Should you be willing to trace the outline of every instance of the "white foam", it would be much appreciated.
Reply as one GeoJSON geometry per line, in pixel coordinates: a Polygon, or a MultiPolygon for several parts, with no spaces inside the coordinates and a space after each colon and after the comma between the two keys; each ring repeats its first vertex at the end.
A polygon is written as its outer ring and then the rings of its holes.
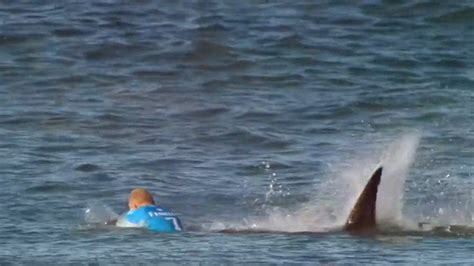
{"type": "Polygon", "coordinates": [[[86,208],[84,212],[84,219],[86,223],[101,223],[101,224],[118,218],[118,215],[113,209],[106,205],[101,203],[89,203],[86,208]]]}
{"type": "Polygon", "coordinates": [[[402,214],[403,205],[404,187],[410,166],[411,166],[415,159],[416,150],[420,140],[419,134],[406,134],[390,145],[383,155],[381,162],[383,166],[383,176],[379,188],[377,204],[377,219],[380,224],[401,226],[404,222],[402,214]]]}

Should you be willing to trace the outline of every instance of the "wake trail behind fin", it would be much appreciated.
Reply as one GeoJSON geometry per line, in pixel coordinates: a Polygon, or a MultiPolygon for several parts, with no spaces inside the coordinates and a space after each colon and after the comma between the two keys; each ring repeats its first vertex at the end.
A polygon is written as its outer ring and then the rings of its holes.
{"type": "Polygon", "coordinates": [[[382,171],[382,167],[379,167],[372,175],[366,185],[356,202],[345,224],[343,229],[349,232],[354,233],[361,233],[368,232],[372,231],[376,229],[376,204],[378,188],[381,180],[382,171]]]}

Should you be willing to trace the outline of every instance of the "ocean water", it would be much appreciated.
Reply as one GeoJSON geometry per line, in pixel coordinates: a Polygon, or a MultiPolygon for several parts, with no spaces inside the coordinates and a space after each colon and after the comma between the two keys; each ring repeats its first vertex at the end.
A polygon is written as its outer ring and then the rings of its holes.
{"type": "Polygon", "coordinates": [[[250,263],[276,264],[427,263],[474,264],[474,3],[470,1],[404,1],[382,0],[341,1],[134,1],[9,1],[0,3],[0,203],[0,264],[152,264],[161,263],[243,264],[250,263]],[[128,193],[135,187],[147,187],[161,204],[179,213],[186,231],[180,234],[161,234],[101,225],[104,220],[126,211],[128,193]],[[340,230],[361,188],[378,164],[384,167],[376,212],[382,232],[368,236],[353,236],[340,230]]]}

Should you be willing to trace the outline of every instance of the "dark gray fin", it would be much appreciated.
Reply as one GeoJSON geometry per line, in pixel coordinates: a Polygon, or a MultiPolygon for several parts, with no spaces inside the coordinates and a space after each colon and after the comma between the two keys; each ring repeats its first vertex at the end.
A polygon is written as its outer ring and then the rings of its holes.
{"type": "Polygon", "coordinates": [[[379,167],[372,175],[359,197],[352,210],[348,218],[344,227],[344,230],[355,233],[361,233],[373,231],[376,229],[376,202],[378,189],[381,179],[382,171],[382,167],[379,167]]]}

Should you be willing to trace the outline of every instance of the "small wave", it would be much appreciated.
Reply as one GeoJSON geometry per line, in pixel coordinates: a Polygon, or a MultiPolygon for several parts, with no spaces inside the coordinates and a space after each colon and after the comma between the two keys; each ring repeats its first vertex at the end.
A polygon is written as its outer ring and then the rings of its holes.
{"type": "MultiPolygon", "coordinates": [[[[315,49],[317,48],[313,46],[306,43],[305,44],[304,38],[297,34],[291,34],[293,35],[286,36],[279,39],[272,45],[270,47],[286,48],[297,49],[315,49]]],[[[273,38],[268,40],[269,41],[274,42],[273,38]]]]}
{"type": "Polygon", "coordinates": [[[474,237],[474,226],[470,225],[463,225],[455,224],[449,225],[432,224],[420,222],[416,226],[415,224],[409,225],[406,224],[401,226],[385,225],[380,226],[377,234],[387,236],[428,236],[451,237],[474,237]]]}
{"type": "Polygon", "coordinates": [[[427,232],[435,235],[446,236],[473,236],[474,238],[474,226],[460,225],[447,225],[443,226],[435,226],[430,230],[427,232]]]}
{"type": "Polygon", "coordinates": [[[203,64],[196,66],[204,70],[215,71],[225,72],[228,71],[233,71],[244,70],[249,68],[254,65],[253,61],[245,60],[237,60],[239,61],[228,62],[230,63],[224,62],[220,62],[217,64],[203,64]]]}
{"type": "Polygon", "coordinates": [[[270,148],[281,149],[287,147],[292,143],[288,140],[284,140],[280,137],[275,134],[271,133],[263,133],[249,130],[245,128],[239,128],[234,130],[211,134],[204,136],[198,137],[197,140],[204,142],[212,142],[233,143],[240,146],[244,143],[247,145],[259,145],[264,146],[270,148]]]}
{"type": "Polygon", "coordinates": [[[179,75],[178,71],[160,70],[147,69],[144,69],[140,70],[136,70],[132,72],[131,73],[132,76],[147,80],[154,80],[159,81],[164,79],[178,79],[179,75]]]}
{"type": "MultiPolygon", "coordinates": [[[[380,240],[386,240],[379,237],[402,237],[417,236],[421,237],[426,236],[449,237],[467,237],[469,238],[474,237],[474,227],[463,225],[447,225],[443,226],[435,226],[430,229],[410,230],[402,228],[387,228],[363,235],[370,237],[374,237],[380,240]]],[[[309,235],[314,235],[316,234],[321,235],[339,233],[343,233],[342,227],[338,227],[322,229],[317,231],[311,230],[296,231],[280,230],[277,228],[258,228],[258,226],[246,226],[238,225],[230,226],[223,223],[215,223],[211,225],[205,225],[197,227],[193,227],[194,231],[208,231],[227,234],[286,234],[309,235]]]]}
{"type": "MultiPolygon", "coordinates": [[[[378,65],[388,66],[403,69],[413,69],[418,67],[423,63],[413,58],[403,58],[392,56],[379,56],[379,57],[370,61],[372,63],[378,65]]],[[[412,72],[406,71],[401,74],[407,75],[417,75],[412,72]]]]}
{"type": "Polygon", "coordinates": [[[215,106],[211,107],[203,108],[191,110],[183,113],[180,113],[180,116],[185,116],[188,118],[208,118],[218,116],[227,113],[230,109],[226,107],[222,106],[215,106]]]}
{"type": "Polygon", "coordinates": [[[204,25],[206,26],[201,26],[196,29],[195,30],[197,34],[203,35],[207,34],[212,35],[218,34],[218,32],[223,32],[223,33],[229,30],[231,30],[230,29],[222,24],[218,23],[212,23],[214,24],[204,25]]]}
{"type": "Polygon", "coordinates": [[[366,17],[360,16],[359,17],[353,16],[352,17],[348,16],[349,17],[339,17],[332,20],[331,22],[337,25],[354,27],[358,26],[359,27],[364,26],[370,23],[371,23],[372,20],[366,17]]]}
{"type": "Polygon", "coordinates": [[[84,55],[87,60],[96,61],[111,59],[120,59],[124,57],[124,55],[137,54],[147,50],[143,45],[136,45],[120,43],[111,42],[107,43],[94,45],[92,49],[85,52],[84,55]]]}
{"type": "Polygon", "coordinates": [[[437,65],[441,67],[454,68],[466,68],[467,66],[465,62],[461,59],[442,59],[435,62],[434,61],[434,65],[437,65]]]}
{"type": "Polygon", "coordinates": [[[258,121],[275,118],[276,117],[278,116],[278,113],[269,111],[267,110],[249,110],[251,111],[247,111],[236,117],[239,119],[249,120],[258,121]]]}
{"type": "Polygon", "coordinates": [[[287,74],[283,75],[240,75],[235,78],[248,82],[257,83],[261,83],[265,84],[268,82],[281,82],[298,81],[302,81],[304,80],[304,76],[300,74],[287,74]]]}
{"type": "Polygon", "coordinates": [[[32,117],[17,117],[13,118],[10,116],[5,116],[5,117],[2,121],[2,117],[0,117],[0,124],[7,125],[20,125],[33,124],[37,122],[37,119],[36,119],[32,117]]]}
{"type": "Polygon", "coordinates": [[[77,146],[68,144],[56,144],[54,145],[40,146],[35,148],[34,150],[35,152],[46,153],[56,153],[69,152],[73,150],[77,150],[78,148],[77,146]]]}
{"type": "Polygon", "coordinates": [[[97,165],[88,163],[85,163],[80,165],[75,168],[76,171],[85,172],[93,172],[98,170],[101,168],[97,165]]]}
{"type": "Polygon", "coordinates": [[[121,115],[120,115],[113,113],[106,113],[104,114],[99,115],[96,117],[99,121],[104,122],[118,122],[125,121],[124,117],[121,115]]]}
{"type": "Polygon", "coordinates": [[[46,35],[41,34],[37,33],[19,34],[13,34],[3,33],[1,37],[0,38],[0,47],[3,46],[10,46],[17,45],[46,38],[46,35]]]}
{"type": "Polygon", "coordinates": [[[61,28],[53,30],[53,34],[59,37],[72,37],[83,36],[88,34],[90,33],[86,31],[81,29],[75,28],[61,28]]]}
{"type": "Polygon", "coordinates": [[[473,18],[474,16],[474,8],[470,7],[472,8],[466,8],[438,16],[430,19],[432,22],[441,23],[465,24],[473,24],[474,22],[473,18]]]}
{"type": "Polygon", "coordinates": [[[199,40],[194,42],[193,49],[188,53],[185,56],[186,61],[191,62],[200,62],[206,60],[211,60],[215,59],[219,61],[233,54],[233,50],[231,47],[220,44],[207,40],[199,40]]]}
{"type": "Polygon", "coordinates": [[[26,189],[26,192],[31,193],[58,193],[70,191],[74,188],[72,186],[66,183],[60,182],[45,182],[44,184],[33,186],[26,189]]]}

